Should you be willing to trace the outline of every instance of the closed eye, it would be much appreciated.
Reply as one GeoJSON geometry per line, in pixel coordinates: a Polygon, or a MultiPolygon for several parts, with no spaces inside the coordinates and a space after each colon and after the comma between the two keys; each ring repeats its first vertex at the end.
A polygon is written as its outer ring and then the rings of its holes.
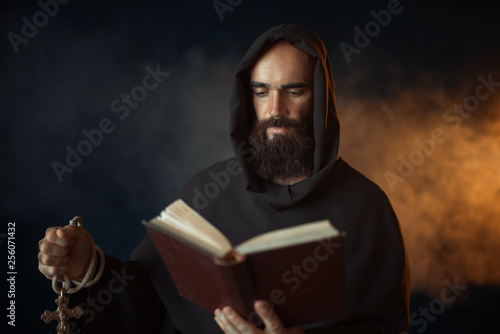
{"type": "Polygon", "coordinates": [[[267,95],[268,91],[266,90],[260,90],[254,89],[254,95],[258,97],[263,97],[267,95]]]}

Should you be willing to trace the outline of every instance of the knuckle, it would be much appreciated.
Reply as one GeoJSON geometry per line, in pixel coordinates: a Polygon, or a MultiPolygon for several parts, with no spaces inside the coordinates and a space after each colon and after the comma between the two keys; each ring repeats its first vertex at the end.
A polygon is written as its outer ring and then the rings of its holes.
{"type": "Polygon", "coordinates": [[[38,260],[41,265],[45,265],[47,264],[45,259],[45,255],[41,253],[39,253],[38,258],[38,260]]]}
{"type": "Polygon", "coordinates": [[[61,228],[57,226],[55,227],[51,227],[46,230],[46,234],[45,239],[51,242],[53,242],[59,238],[57,234],[57,231],[61,228]]]}
{"type": "Polygon", "coordinates": [[[43,242],[39,247],[41,252],[45,254],[47,254],[51,252],[52,248],[50,244],[51,243],[45,242],[43,242]]]}
{"type": "Polygon", "coordinates": [[[57,265],[57,259],[53,257],[49,256],[43,256],[43,264],[44,264],[48,266],[53,266],[57,265]]]}
{"type": "Polygon", "coordinates": [[[281,328],[281,324],[276,322],[272,322],[269,326],[269,329],[271,329],[271,331],[279,331],[281,328]]]}
{"type": "Polygon", "coordinates": [[[46,239],[54,236],[56,228],[54,227],[50,227],[49,229],[48,227],[45,233],[45,237],[46,239]]]}
{"type": "Polygon", "coordinates": [[[253,333],[252,327],[251,329],[250,326],[246,325],[247,324],[243,324],[239,326],[238,325],[238,330],[243,334],[249,334],[253,333]]]}
{"type": "Polygon", "coordinates": [[[59,274],[59,272],[58,268],[51,266],[52,267],[47,267],[47,273],[51,276],[55,276],[59,274]]]}

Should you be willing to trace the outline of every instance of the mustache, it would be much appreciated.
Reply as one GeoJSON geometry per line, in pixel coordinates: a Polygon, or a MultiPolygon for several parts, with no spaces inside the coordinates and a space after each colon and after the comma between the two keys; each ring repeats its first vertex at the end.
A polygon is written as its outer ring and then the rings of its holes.
{"type": "Polygon", "coordinates": [[[268,119],[259,121],[259,127],[261,128],[276,127],[295,128],[299,127],[300,124],[297,120],[291,119],[281,116],[273,116],[268,119]]]}

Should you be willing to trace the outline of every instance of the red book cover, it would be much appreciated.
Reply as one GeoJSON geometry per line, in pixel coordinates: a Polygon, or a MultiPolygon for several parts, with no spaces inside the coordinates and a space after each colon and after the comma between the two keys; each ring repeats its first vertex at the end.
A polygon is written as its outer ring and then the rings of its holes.
{"type": "Polygon", "coordinates": [[[237,256],[238,260],[230,256],[225,259],[217,259],[178,238],[170,235],[145,222],[146,227],[180,294],[210,312],[225,306],[231,306],[242,316],[255,325],[259,325],[260,320],[252,309],[254,301],[260,299],[268,301],[282,321],[285,326],[301,325],[341,317],[346,311],[346,290],[344,245],[345,241],[345,233],[330,238],[237,256]]]}

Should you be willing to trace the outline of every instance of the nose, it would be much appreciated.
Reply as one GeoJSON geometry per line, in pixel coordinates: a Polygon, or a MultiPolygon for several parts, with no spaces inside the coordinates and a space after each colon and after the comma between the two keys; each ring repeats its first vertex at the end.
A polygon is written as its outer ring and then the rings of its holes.
{"type": "Polygon", "coordinates": [[[280,93],[281,92],[275,92],[272,97],[271,102],[271,107],[270,116],[279,116],[283,114],[284,112],[284,107],[283,98],[280,93]]]}

